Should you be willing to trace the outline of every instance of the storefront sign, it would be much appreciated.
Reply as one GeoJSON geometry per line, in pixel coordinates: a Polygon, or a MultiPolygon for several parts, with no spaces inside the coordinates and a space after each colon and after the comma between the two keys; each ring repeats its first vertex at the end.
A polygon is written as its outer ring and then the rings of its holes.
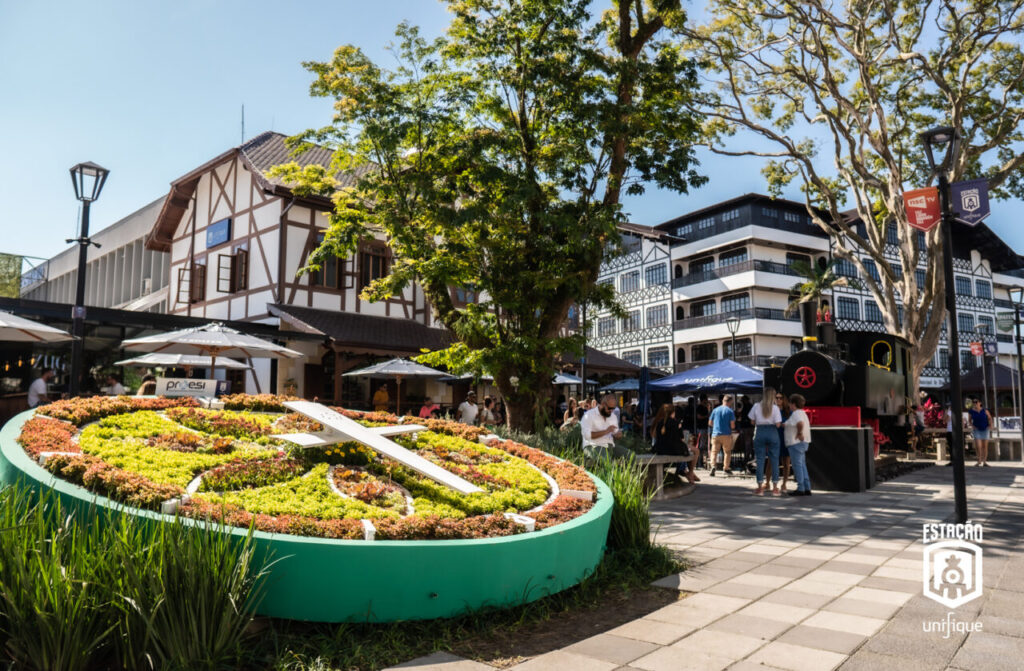
{"type": "Polygon", "coordinates": [[[954,183],[950,186],[951,192],[951,205],[957,219],[963,223],[973,226],[978,224],[990,214],[987,179],[974,180],[954,183]]]}
{"type": "Polygon", "coordinates": [[[156,396],[178,397],[183,396],[206,397],[215,397],[219,381],[211,379],[179,378],[171,378],[157,377],[156,396]]]}
{"type": "Polygon", "coordinates": [[[996,326],[1001,331],[1008,332],[1012,331],[1015,323],[1015,312],[1002,312],[996,314],[996,326]]]}
{"type": "Polygon", "coordinates": [[[908,224],[912,227],[924,231],[929,231],[940,222],[941,215],[938,190],[934,186],[905,192],[903,194],[904,205],[907,213],[908,224]]]}

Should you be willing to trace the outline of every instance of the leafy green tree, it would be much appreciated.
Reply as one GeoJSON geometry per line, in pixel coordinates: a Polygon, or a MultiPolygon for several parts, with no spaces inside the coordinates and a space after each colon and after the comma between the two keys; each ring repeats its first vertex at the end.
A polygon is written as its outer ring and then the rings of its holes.
{"type": "Polygon", "coordinates": [[[618,223],[622,222],[621,193],[640,194],[648,183],[681,192],[704,181],[696,172],[692,146],[700,126],[686,109],[697,76],[671,36],[685,21],[678,1],[613,1],[601,17],[588,14],[589,0],[447,0],[453,19],[444,37],[428,43],[409,25],[398,27],[397,66],[385,70],[352,45],[337,49],[331,61],[304,64],[315,76],[311,94],[335,100],[332,124],[294,138],[298,149],[311,140],[335,148],[332,168],[291,164],[273,169],[300,192],[332,194],[335,204],[323,244],[312,255],[311,264],[351,253],[361,238],[382,234],[395,255],[389,274],[365,289],[365,298],[383,300],[418,282],[440,321],[456,335],[456,345],[420,359],[456,370],[489,370],[507,401],[511,426],[532,429],[545,408],[557,356],[568,350],[579,351],[583,339],[566,331],[567,312],[574,303],[611,304],[612,288],[595,284],[603,254],[619,247],[618,223]],[[332,175],[345,170],[362,174],[354,188],[338,189],[332,175]],[[451,297],[454,287],[475,291],[476,301],[462,308],[451,297]]]}
{"type": "Polygon", "coordinates": [[[799,304],[814,301],[820,303],[820,299],[827,294],[830,294],[835,287],[843,287],[860,288],[860,284],[856,280],[836,274],[836,266],[840,260],[834,259],[821,266],[803,261],[793,262],[790,267],[801,279],[790,289],[794,297],[786,309],[787,315],[797,312],[799,304]]]}
{"type": "Polygon", "coordinates": [[[938,345],[943,318],[931,319],[932,307],[943,305],[942,250],[937,228],[927,236],[924,250],[909,226],[901,192],[926,185],[932,180],[917,134],[934,126],[951,125],[965,138],[953,163],[951,180],[986,177],[996,197],[1024,196],[1024,52],[1021,45],[1024,5],[1020,0],[970,0],[878,2],[806,0],[710,0],[707,23],[687,29],[686,48],[720,85],[699,99],[693,109],[703,116],[708,147],[721,154],[768,157],[764,172],[774,194],[795,180],[803,186],[810,217],[832,237],[834,254],[853,263],[881,309],[886,329],[914,343],[913,368],[915,384],[938,345]],[[886,225],[896,224],[898,257],[892,266],[886,254],[886,225]],[[921,252],[930,259],[922,285],[914,272],[921,252]],[[863,258],[871,258],[878,270],[879,280],[867,271],[863,258]],[[860,231],[855,222],[868,222],[860,231]]]}
{"type": "Polygon", "coordinates": [[[7,254],[0,254],[0,296],[11,298],[18,298],[20,294],[23,258],[19,256],[7,254]]]}

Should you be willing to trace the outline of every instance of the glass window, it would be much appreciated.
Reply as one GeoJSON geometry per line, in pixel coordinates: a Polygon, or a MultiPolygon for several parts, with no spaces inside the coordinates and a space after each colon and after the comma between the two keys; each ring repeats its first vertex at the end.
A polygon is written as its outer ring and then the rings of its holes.
{"type": "Polygon", "coordinates": [[[883,319],[882,314],[876,302],[870,299],[865,301],[864,305],[865,321],[872,323],[882,323],[883,319]]]}
{"type": "Polygon", "coordinates": [[[786,222],[799,223],[803,220],[803,215],[797,213],[791,212],[784,212],[783,217],[786,222]]]}
{"type": "Polygon", "coordinates": [[[601,317],[598,321],[598,336],[607,336],[615,334],[615,319],[612,317],[601,317]]]}
{"type": "Polygon", "coordinates": [[[836,275],[854,278],[858,277],[857,269],[852,262],[847,259],[838,259],[838,260],[835,266],[835,271],[836,275]]]}
{"type": "Polygon", "coordinates": [[[838,297],[836,300],[837,314],[837,318],[843,319],[860,320],[860,312],[859,301],[855,299],[847,297],[838,297]]]}
{"type": "Polygon", "coordinates": [[[886,228],[886,243],[893,245],[898,245],[899,241],[897,227],[893,224],[889,224],[886,228]]]}
{"type": "Polygon", "coordinates": [[[897,280],[901,280],[903,276],[903,273],[901,264],[894,262],[889,263],[891,269],[894,276],[897,280]]]}
{"type": "Polygon", "coordinates": [[[642,366],[642,352],[639,350],[630,350],[622,352],[622,359],[634,365],[638,366],[642,366]]]}
{"type": "Polygon", "coordinates": [[[876,281],[880,281],[880,275],[876,264],[874,260],[870,259],[863,259],[862,261],[869,276],[876,281]]]}
{"type": "Polygon", "coordinates": [[[773,219],[778,217],[778,212],[776,209],[769,207],[761,207],[761,215],[773,219]]]}
{"type": "Polygon", "coordinates": [[[666,284],[668,281],[668,273],[666,264],[661,263],[645,269],[646,286],[654,286],[666,284]]]}
{"type": "Polygon", "coordinates": [[[716,314],[716,303],[714,299],[691,304],[691,317],[709,316],[716,314]]]}
{"type": "Polygon", "coordinates": [[[689,266],[691,274],[699,273],[714,269],[715,263],[714,257],[708,257],[699,259],[690,262],[689,266]]]}
{"type": "Polygon", "coordinates": [[[726,358],[730,358],[734,359],[737,357],[752,356],[752,346],[750,338],[745,338],[736,340],[736,353],[732,352],[732,339],[723,342],[723,349],[726,358]]]}
{"type": "Polygon", "coordinates": [[[939,352],[939,368],[949,369],[949,349],[941,349],[939,352]]]}
{"type": "Polygon", "coordinates": [[[686,363],[686,352],[685,348],[681,347],[677,349],[677,356],[676,363],[686,363]]]}
{"type": "Polygon", "coordinates": [[[622,321],[622,331],[627,332],[639,330],[642,328],[640,310],[633,310],[628,313],[626,317],[622,321]]]}
{"type": "Polygon", "coordinates": [[[723,297],[721,300],[721,312],[726,313],[749,309],[750,305],[750,298],[748,293],[744,293],[723,297]]]}
{"type": "Polygon", "coordinates": [[[380,245],[367,245],[359,254],[360,290],[370,285],[373,281],[385,277],[388,273],[388,264],[387,247],[380,245]]]}
{"type": "Polygon", "coordinates": [[[697,221],[696,223],[699,230],[705,230],[711,228],[715,225],[715,217],[706,217],[697,221]]]}
{"type": "Polygon", "coordinates": [[[795,263],[800,262],[809,265],[812,263],[809,255],[791,252],[787,252],[786,257],[786,262],[787,266],[791,266],[795,263]]]}
{"type": "Polygon", "coordinates": [[[992,298],[992,284],[988,281],[979,279],[975,281],[976,296],[979,298],[991,300],[992,298]]]}
{"type": "Polygon", "coordinates": [[[638,270],[625,273],[620,276],[620,290],[622,293],[626,293],[638,290],[640,287],[640,273],[638,270]]]}
{"type": "Polygon", "coordinates": [[[991,335],[995,335],[994,320],[992,317],[984,315],[979,315],[977,318],[979,332],[986,333],[991,335]]]}
{"type": "Polygon", "coordinates": [[[971,283],[970,279],[965,277],[957,276],[955,278],[955,294],[961,296],[972,296],[971,283]]]}
{"type": "Polygon", "coordinates": [[[961,356],[961,367],[962,371],[966,371],[973,370],[976,366],[976,357],[968,350],[961,350],[960,354],[961,356]]]}
{"type": "Polygon", "coordinates": [[[919,290],[923,290],[925,288],[926,276],[926,271],[923,269],[916,269],[914,272],[915,280],[919,290]]]}
{"type": "MultiPolygon", "coordinates": [[[[310,284],[316,286],[322,286],[332,288],[340,288],[341,284],[339,280],[339,265],[337,256],[331,255],[321,263],[321,270],[313,271],[310,275],[310,284]]],[[[324,234],[320,232],[317,236],[317,247],[324,242],[324,234]]]]}
{"type": "Polygon", "coordinates": [[[721,218],[723,222],[731,221],[740,218],[740,209],[735,209],[726,212],[721,215],[721,218]]]}
{"type": "Polygon", "coordinates": [[[748,260],[748,254],[747,249],[744,248],[722,253],[719,257],[719,267],[725,267],[741,263],[748,260]]]}
{"type": "Polygon", "coordinates": [[[647,353],[648,359],[648,366],[660,368],[669,366],[670,364],[669,348],[667,347],[662,347],[650,348],[647,353]]]}
{"type": "Polygon", "coordinates": [[[659,326],[662,326],[668,323],[669,319],[668,320],[669,313],[667,305],[662,304],[656,306],[648,307],[646,311],[647,324],[648,328],[659,326]]]}
{"type": "Polygon", "coordinates": [[[685,237],[691,235],[693,230],[693,226],[692,223],[687,223],[676,228],[675,234],[680,237],[685,237]]]}
{"type": "Polygon", "coordinates": [[[960,333],[975,332],[975,322],[974,315],[969,313],[958,313],[957,325],[960,333]]]}
{"type": "Polygon", "coordinates": [[[924,231],[916,231],[917,245],[918,243],[919,250],[924,250],[926,247],[926,239],[924,231]]]}
{"type": "Polygon", "coordinates": [[[717,353],[717,343],[705,343],[703,344],[693,346],[692,351],[692,361],[700,361],[715,360],[718,358],[717,353]]]}

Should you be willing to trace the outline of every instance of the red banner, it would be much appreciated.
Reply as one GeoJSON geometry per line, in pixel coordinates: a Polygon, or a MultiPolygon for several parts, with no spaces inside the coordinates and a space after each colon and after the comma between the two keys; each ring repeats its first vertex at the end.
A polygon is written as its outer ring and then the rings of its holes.
{"type": "Polygon", "coordinates": [[[913,190],[903,193],[904,205],[907,213],[908,223],[911,227],[927,232],[939,223],[941,215],[938,190],[934,187],[913,190]]]}
{"type": "Polygon", "coordinates": [[[984,347],[982,342],[970,342],[970,348],[971,354],[975,356],[980,356],[984,355],[984,347]]]}

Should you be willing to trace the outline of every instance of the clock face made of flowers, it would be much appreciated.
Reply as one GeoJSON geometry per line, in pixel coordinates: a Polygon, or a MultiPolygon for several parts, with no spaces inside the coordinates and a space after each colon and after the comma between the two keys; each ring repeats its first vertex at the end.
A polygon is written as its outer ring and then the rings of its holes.
{"type": "Polygon", "coordinates": [[[352,441],[357,442],[412,469],[425,477],[451,488],[463,494],[482,492],[481,488],[390,440],[388,436],[399,435],[426,431],[426,427],[415,425],[399,425],[380,427],[366,427],[321,404],[305,401],[284,402],[284,406],[324,426],[324,430],[316,433],[277,434],[272,437],[293,443],[301,447],[319,447],[352,441]]]}

